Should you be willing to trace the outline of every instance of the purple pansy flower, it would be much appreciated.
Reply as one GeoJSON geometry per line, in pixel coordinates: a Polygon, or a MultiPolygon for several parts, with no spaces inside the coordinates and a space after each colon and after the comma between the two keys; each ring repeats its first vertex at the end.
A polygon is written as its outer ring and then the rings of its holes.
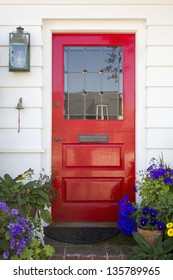
{"type": "Polygon", "coordinates": [[[165,224],[162,222],[158,221],[157,224],[157,229],[160,231],[164,231],[165,227],[165,224]]]}
{"type": "Polygon", "coordinates": [[[141,217],[140,221],[140,225],[141,227],[145,227],[147,225],[148,221],[148,219],[144,217],[141,217]]]}
{"type": "Polygon", "coordinates": [[[150,216],[154,218],[155,218],[157,214],[157,210],[151,208],[149,211],[150,212],[150,216]]]}
{"type": "Polygon", "coordinates": [[[149,211],[150,211],[148,207],[147,206],[143,208],[142,211],[143,215],[148,215],[149,211]]]}

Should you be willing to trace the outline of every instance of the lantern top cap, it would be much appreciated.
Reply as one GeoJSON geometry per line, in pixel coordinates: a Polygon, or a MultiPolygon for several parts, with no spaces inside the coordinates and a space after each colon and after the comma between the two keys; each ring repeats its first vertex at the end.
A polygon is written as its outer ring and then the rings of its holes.
{"type": "Polygon", "coordinates": [[[16,28],[17,32],[23,32],[24,28],[21,26],[19,26],[16,28]]]}
{"type": "Polygon", "coordinates": [[[23,43],[28,44],[30,39],[30,37],[29,33],[27,33],[23,32],[24,28],[20,26],[16,27],[16,32],[14,32],[10,33],[10,42],[13,43],[23,43]]]}

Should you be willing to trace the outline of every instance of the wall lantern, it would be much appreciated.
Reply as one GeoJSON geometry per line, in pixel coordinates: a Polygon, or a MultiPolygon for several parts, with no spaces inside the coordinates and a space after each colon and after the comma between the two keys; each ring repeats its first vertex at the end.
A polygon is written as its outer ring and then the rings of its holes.
{"type": "Polygon", "coordinates": [[[11,32],[9,35],[9,71],[30,71],[30,34],[22,31],[25,29],[20,26],[16,28],[16,32],[11,32]]]}

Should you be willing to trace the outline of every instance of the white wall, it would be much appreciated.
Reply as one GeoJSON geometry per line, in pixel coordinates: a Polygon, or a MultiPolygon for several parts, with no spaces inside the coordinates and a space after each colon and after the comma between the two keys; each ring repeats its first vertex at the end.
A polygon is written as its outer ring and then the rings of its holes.
{"type": "Polygon", "coordinates": [[[42,167],[49,173],[51,166],[51,36],[53,32],[131,32],[136,33],[136,170],[144,168],[151,157],[156,156],[162,151],[167,161],[173,165],[173,60],[173,0],[127,0],[123,1],[113,0],[86,0],[81,1],[77,0],[25,0],[0,0],[0,174],[7,172],[14,176],[31,167],[38,173],[42,167]],[[27,73],[14,73],[8,71],[8,40],[9,32],[13,31],[20,25],[31,34],[31,71],[27,73]],[[15,108],[21,96],[23,100],[24,110],[21,110],[21,132],[17,133],[17,112],[15,108]]]}

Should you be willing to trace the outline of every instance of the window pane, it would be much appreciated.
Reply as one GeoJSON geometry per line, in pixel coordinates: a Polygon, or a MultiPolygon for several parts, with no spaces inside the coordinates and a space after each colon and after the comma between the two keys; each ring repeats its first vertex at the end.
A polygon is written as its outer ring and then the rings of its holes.
{"type": "Polygon", "coordinates": [[[101,91],[101,78],[99,74],[97,73],[88,73],[86,77],[86,91],[89,92],[97,93],[101,91]]]}
{"type": "Polygon", "coordinates": [[[65,112],[64,119],[84,119],[121,120],[123,117],[123,112],[122,108],[123,104],[123,47],[113,47],[99,46],[95,47],[91,46],[84,47],[76,46],[65,47],[64,56],[64,82],[65,104],[65,112]]]}

